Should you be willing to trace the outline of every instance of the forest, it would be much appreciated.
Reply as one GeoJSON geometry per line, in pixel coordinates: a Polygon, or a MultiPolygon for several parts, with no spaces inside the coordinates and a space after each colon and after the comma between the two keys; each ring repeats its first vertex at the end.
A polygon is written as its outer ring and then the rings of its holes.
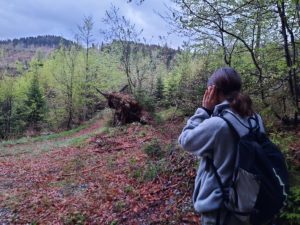
{"type": "MultiPolygon", "coordinates": [[[[243,82],[243,92],[250,95],[256,111],[262,116],[267,133],[273,142],[279,146],[285,157],[289,172],[290,188],[288,203],[276,220],[276,224],[300,225],[300,55],[300,0],[227,1],[171,0],[176,7],[166,7],[166,12],[161,17],[180,36],[190,37],[188,41],[176,49],[165,44],[149,44],[144,34],[113,5],[107,10],[102,21],[107,25],[100,30],[106,41],[97,44],[93,32],[97,28],[92,16],[84,17],[78,26],[74,41],[51,35],[0,41],[0,224],[200,224],[199,216],[193,209],[191,200],[198,159],[183,151],[177,144],[178,137],[187,120],[200,105],[207,86],[208,77],[218,68],[228,66],[235,68],[241,75],[243,82]],[[134,122],[123,117],[134,115],[131,103],[143,111],[134,122]]],[[[143,4],[146,0],[127,1],[127,4],[143,4]]]]}

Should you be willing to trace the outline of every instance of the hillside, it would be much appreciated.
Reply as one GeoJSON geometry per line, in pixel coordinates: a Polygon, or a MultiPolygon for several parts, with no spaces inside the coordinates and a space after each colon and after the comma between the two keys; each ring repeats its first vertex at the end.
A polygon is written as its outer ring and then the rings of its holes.
{"type": "Polygon", "coordinates": [[[176,49],[171,48],[166,45],[162,46],[154,44],[140,43],[126,42],[121,43],[120,41],[114,40],[110,43],[104,44],[102,43],[100,47],[101,52],[106,50],[107,51],[112,52],[117,48],[121,48],[119,47],[123,44],[131,46],[133,53],[141,52],[143,57],[150,55],[154,58],[156,58],[160,60],[165,64],[168,69],[170,69],[172,65],[173,65],[176,58],[176,55],[180,54],[181,50],[179,47],[176,51],[176,49]]]}
{"type": "MultiPolygon", "coordinates": [[[[46,35],[44,36],[30,37],[26,37],[17,39],[7,40],[0,40],[0,74],[7,74],[11,76],[17,76],[22,74],[22,72],[28,70],[30,61],[35,57],[41,59],[47,59],[50,53],[61,46],[67,46],[77,45],[72,41],[68,40],[62,37],[51,35],[46,35]]],[[[152,45],[140,43],[129,43],[136,52],[141,52],[144,56],[148,54],[149,55],[156,51],[158,54],[152,56],[160,60],[170,69],[175,59],[176,54],[180,53],[180,49],[176,50],[171,48],[167,46],[152,45]]],[[[118,47],[120,43],[117,41],[112,41],[111,43],[101,44],[98,51],[107,51],[116,54],[113,49],[118,47]]],[[[98,46],[93,44],[91,48],[98,48],[98,46]]]]}
{"type": "Polygon", "coordinates": [[[7,40],[0,40],[0,74],[5,73],[14,76],[21,75],[22,71],[29,69],[29,64],[33,57],[37,57],[42,59],[46,58],[53,50],[58,48],[60,45],[69,46],[75,43],[62,37],[61,37],[50,35],[45,35],[47,36],[27,37],[17,39],[7,40]]]}
{"type": "Polygon", "coordinates": [[[183,118],[178,118],[159,125],[143,126],[137,123],[115,128],[107,126],[107,117],[103,117],[81,130],[71,135],[62,136],[58,138],[41,141],[29,141],[18,144],[14,143],[2,145],[2,150],[0,154],[0,174],[2,175],[0,187],[0,224],[11,224],[151,224],[179,224],[199,224],[198,216],[194,214],[190,200],[193,187],[193,177],[195,176],[194,159],[178,149],[174,143],[182,127],[174,124],[181,124],[183,118]]]}
{"type": "MultiPolygon", "coordinates": [[[[1,42],[0,47],[1,56],[0,63],[0,138],[5,139],[23,136],[27,133],[44,132],[70,129],[93,117],[103,103],[103,97],[95,90],[98,88],[105,92],[118,91],[131,80],[131,84],[141,100],[147,96],[148,100],[145,99],[144,103],[153,108],[156,92],[156,82],[166,78],[176,66],[180,50],[175,50],[167,46],[151,45],[139,43],[125,42],[126,47],[129,51],[124,51],[124,47],[117,41],[113,41],[100,46],[92,44],[87,48],[78,45],[58,37],[46,36],[44,37],[15,39],[1,42]],[[64,42],[67,46],[59,45],[64,42]]],[[[162,84],[159,92],[163,91],[162,84]]]]}
{"type": "MultiPolygon", "coordinates": [[[[112,118],[108,110],[101,116],[94,119],[79,129],[63,133],[0,143],[0,172],[1,176],[0,191],[0,224],[7,224],[105,224],[109,225],[116,224],[128,225],[135,224],[155,224],[159,225],[174,224],[187,224],[200,225],[199,216],[193,210],[191,197],[198,163],[196,158],[186,153],[176,145],[178,136],[185,122],[183,116],[172,114],[159,123],[144,126],[138,123],[134,123],[119,127],[111,127],[108,122],[112,118]]],[[[290,136],[292,132],[280,137],[281,142],[275,142],[281,145],[282,149],[291,151],[292,158],[300,145],[299,141],[291,143],[290,136]]],[[[295,186],[291,195],[291,200],[298,202],[293,199],[299,183],[299,170],[294,170],[291,174],[291,180],[295,186]]],[[[298,212],[290,202],[286,211],[282,214],[282,218],[294,218],[298,212]]],[[[299,161],[292,161],[289,157],[289,165],[299,166],[299,161]]],[[[281,225],[287,224],[287,220],[278,220],[276,224],[281,225]]],[[[299,223],[288,223],[294,225],[299,223]]],[[[299,132],[295,137],[299,137],[299,132]]]]}

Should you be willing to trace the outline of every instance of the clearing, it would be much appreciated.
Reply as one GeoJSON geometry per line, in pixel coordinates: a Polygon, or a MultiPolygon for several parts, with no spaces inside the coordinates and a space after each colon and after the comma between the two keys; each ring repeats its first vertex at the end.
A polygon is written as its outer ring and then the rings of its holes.
{"type": "Polygon", "coordinates": [[[176,148],[175,142],[180,131],[178,124],[183,122],[182,118],[159,125],[153,126],[147,125],[143,126],[137,123],[117,128],[104,127],[107,121],[100,117],[97,121],[81,129],[61,135],[52,135],[22,140],[12,143],[7,142],[0,144],[0,224],[160,224],[199,224],[199,217],[192,212],[191,196],[196,164],[195,160],[176,148]]]}

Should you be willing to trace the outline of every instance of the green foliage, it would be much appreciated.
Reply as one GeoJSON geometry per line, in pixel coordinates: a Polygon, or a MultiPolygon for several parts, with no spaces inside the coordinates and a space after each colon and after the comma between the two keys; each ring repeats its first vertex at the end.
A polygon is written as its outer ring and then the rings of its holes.
{"type": "Polygon", "coordinates": [[[208,71],[207,65],[205,64],[205,60],[200,57],[193,56],[189,49],[187,49],[178,56],[178,60],[176,65],[174,69],[165,80],[165,87],[164,91],[166,98],[165,102],[167,106],[176,106],[180,109],[186,114],[191,114],[194,112],[195,108],[199,107],[201,96],[203,95],[206,88],[207,81],[208,71]]]}
{"type": "Polygon", "coordinates": [[[157,101],[162,100],[164,96],[163,94],[164,86],[161,76],[159,76],[156,81],[156,89],[154,93],[155,98],[157,101]]]}
{"type": "Polygon", "coordinates": [[[110,225],[117,225],[119,223],[118,220],[112,220],[114,221],[110,222],[110,225]]]}
{"type": "Polygon", "coordinates": [[[144,146],[143,151],[152,159],[157,159],[161,158],[164,154],[163,149],[162,151],[161,145],[158,141],[158,139],[157,141],[156,139],[152,141],[144,146]]]}
{"type": "Polygon", "coordinates": [[[178,90],[181,75],[178,73],[173,72],[165,78],[164,83],[164,88],[165,104],[168,106],[175,106],[177,102],[178,90]]]}
{"type": "Polygon", "coordinates": [[[132,193],[134,189],[132,186],[128,185],[124,187],[124,192],[127,193],[132,193]]]}
{"type": "Polygon", "coordinates": [[[74,138],[72,140],[70,143],[71,146],[78,147],[78,148],[83,147],[86,143],[87,140],[89,136],[87,135],[82,135],[82,136],[74,138]]]}
{"type": "Polygon", "coordinates": [[[288,205],[285,208],[284,212],[282,213],[280,217],[285,220],[285,224],[292,225],[296,225],[300,224],[300,188],[299,186],[295,186],[291,188],[291,189],[288,201],[288,205]]]}
{"type": "Polygon", "coordinates": [[[279,220],[285,224],[292,225],[296,225],[300,223],[300,199],[299,176],[299,172],[293,164],[293,158],[291,154],[291,150],[289,148],[290,145],[296,141],[296,137],[293,133],[289,132],[270,132],[270,137],[274,144],[276,144],[281,149],[284,154],[287,161],[287,165],[289,169],[289,179],[291,187],[290,192],[288,198],[288,203],[284,210],[281,214],[279,220]]]}
{"type": "Polygon", "coordinates": [[[274,144],[278,145],[280,148],[284,153],[288,153],[290,151],[289,147],[296,139],[295,135],[289,132],[272,132],[271,134],[270,132],[270,137],[274,144]]]}
{"type": "Polygon", "coordinates": [[[1,126],[0,134],[2,138],[4,137],[11,132],[11,128],[10,124],[13,116],[12,114],[14,97],[12,93],[14,88],[13,82],[14,82],[12,79],[6,78],[2,81],[2,85],[0,86],[0,90],[2,90],[2,92],[0,98],[1,107],[0,120],[0,128],[1,126]]]}
{"type": "Polygon", "coordinates": [[[86,216],[80,213],[80,212],[76,212],[71,214],[66,218],[64,219],[63,224],[68,225],[84,225],[86,222],[86,216]]]}
{"type": "Polygon", "coordinates": [[[19,92],[23,88],[20,84],[16,78],[4,77],[4,79],[0,80],[0,138],[7,138],[14,134],[17,134],[23,132],[27,123],[26,120],[27,120],[26,109],[25,109],[23,96],[26,96],[19,92]]]}
{"type": "Polygon", "coordinates": [[[146,92],[142,90],[138,90],[135,95],[135,98],[144,109],[150,112],[154,112],[155,108],[155,100],[153,96],[151,96],[146,92]]]}
{"type": "Polygon", "coordinates": [[[28,126],[32,126],[36,129],[39,128],[39,124],[44,121],[44,119],[46,112],[46,104],[45,99],[40,88],[37,72],[36,71],[31,81],[27,95],[27,99],[24,101],[27,112],[27,120],[28,126]]]}
{"type": "Polygon", "coordinates": [[[156,112],[155,116],[156,122],[160,123],[162,122],[167,121],[175,117],[179,117],[184,115],[184,112],[182,110],[175,107],[168,107],[170,108],[159,110],[161,111],[156,112]]]}
{"type": "Polygon", "coordinates": [[[113,211],[116,212],[122,212],[126,207],[126,202],[119,200],[120,201],[116,201],[113,206],[113,211]]]}
{"type": "Polygon", "coordinates": [[[36,142],[40,142],[47,141],[60,138],[66,137],[76,133],[88,127],[89,123],[85,124],[84,124],[75,128],[74,129],[56,133],[34,137],[23,137],[18,139],[12,140],[2,141],[0,145],[1,146],[6,147],[10,145],[28,144],[36,142]]]}
{"type": "Polygon", "coordinates": [[[149,181],[153,181],[154,179],[158,177],[162,169],[161,166],[162,165],[158,162],[149,162],[148,164],[147,162],[144,172],[143,177],[143,181],[145,182],[149,181]]]}
{"type": "Polygon", "coordinates": [[[142,169],[140,168],[136,168],[132,171],[131,176],[132,177],[136,179],[141,180],[143,173],[142,169]]]}
{"type": "Polygon", "coordinates": [[[289,169],[291,170],[294,168],[293,161],[293,157],[291,153],[291,151],[289,147],[296,140],[296,136],[293,134],[289,132],[272,132],[268,135],[270,135],[270,138],[274,144],[278,146],[284,155],[286,160],[286,164],[289,169]]]}
{"type": "Polygon", "coordinates": [[[189,32],[195,36],[195,47],[203,57],[210,58],[206,61],[208,66],[214,70],[207,70],[211,72],[221,66],[229,65],[236,68],[243,78],[244,90],[252,95],[260,99],[263,107],[269,107],[275,113],[277,118],[284,118],[285,124],[293,124],[298,123],[294,119],[295,115],[299,118],[300,105],[299,104],[299,84],[298,80],[299,74],[299,54],[297,51],[299,48],[299,24],[294,23],[295,18],[300,18],[295,12],[299,4],[292,1],[258,1],[254,4],[247,4],[243,1],[215,1],[211,2],[196,0],[191,0],[183,1],[176,0],[174,1],[180,10],[171,10],[173,16],[174,22],[178,23],[182,30],[189,32]]]}
{"type": "Polygon", "coordinates": [[[137,168],[134,166],[132,166],[131,177],[135,178],[136,179],[140,182],[146,182],[155,180],[163,171],[163,167],[164,165],[161,160],[157,161],[151,161],[151,160],[142,168],[137,168]]]}
{"type": "MultiPolygon", "coordinates": [[[[18,76],[10,76],[10,74],[1,74],[0,85],[0,138],[18,137],[26,132],[31,135],[34,129],[44,132],[56,132],[62,129],[71,129],[94,116],[103,104],[105,106],[106,99],[97,92],[96,87],[104,92],[119,91],[128,81],[121,66],[122,50],[121,42],[113,41],[112,43],[103,45],[98,49],[90,45],[88,49],[75,44],[62,44],[55,50],[47,55],[41,52],[37,52],[31,62],[18,61],[13,64],[17,67],[18,76]]],[[[153,112],[158,102],[154,95],[158,89],[159,99],[163,94],[163,82],[176,54],[176,50],[155,45],[147,45],[132,42],[126,43],[132,51],[129,60],[135,97],[146,110],[153,112]]],[[[1,55],[6,58],[6,49],[2,49],[1,55]]]]}

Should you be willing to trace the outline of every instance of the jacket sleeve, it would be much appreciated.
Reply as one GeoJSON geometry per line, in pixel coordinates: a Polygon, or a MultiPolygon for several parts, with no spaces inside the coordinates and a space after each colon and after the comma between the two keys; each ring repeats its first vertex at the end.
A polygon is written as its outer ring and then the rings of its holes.
{"type": "Polygon", "coordinates": [[[211,157],[212,151],[213,150],[217,134],[221,128],[220,118],[214,117],[210,117],[208,113],[205,109],[198,108],[195,114],[187,121],[187,125],[184,127],[182,132],[178,140],[179,144],[187,151],[195,155],[203,157],[207,156],[211,157]]]}

